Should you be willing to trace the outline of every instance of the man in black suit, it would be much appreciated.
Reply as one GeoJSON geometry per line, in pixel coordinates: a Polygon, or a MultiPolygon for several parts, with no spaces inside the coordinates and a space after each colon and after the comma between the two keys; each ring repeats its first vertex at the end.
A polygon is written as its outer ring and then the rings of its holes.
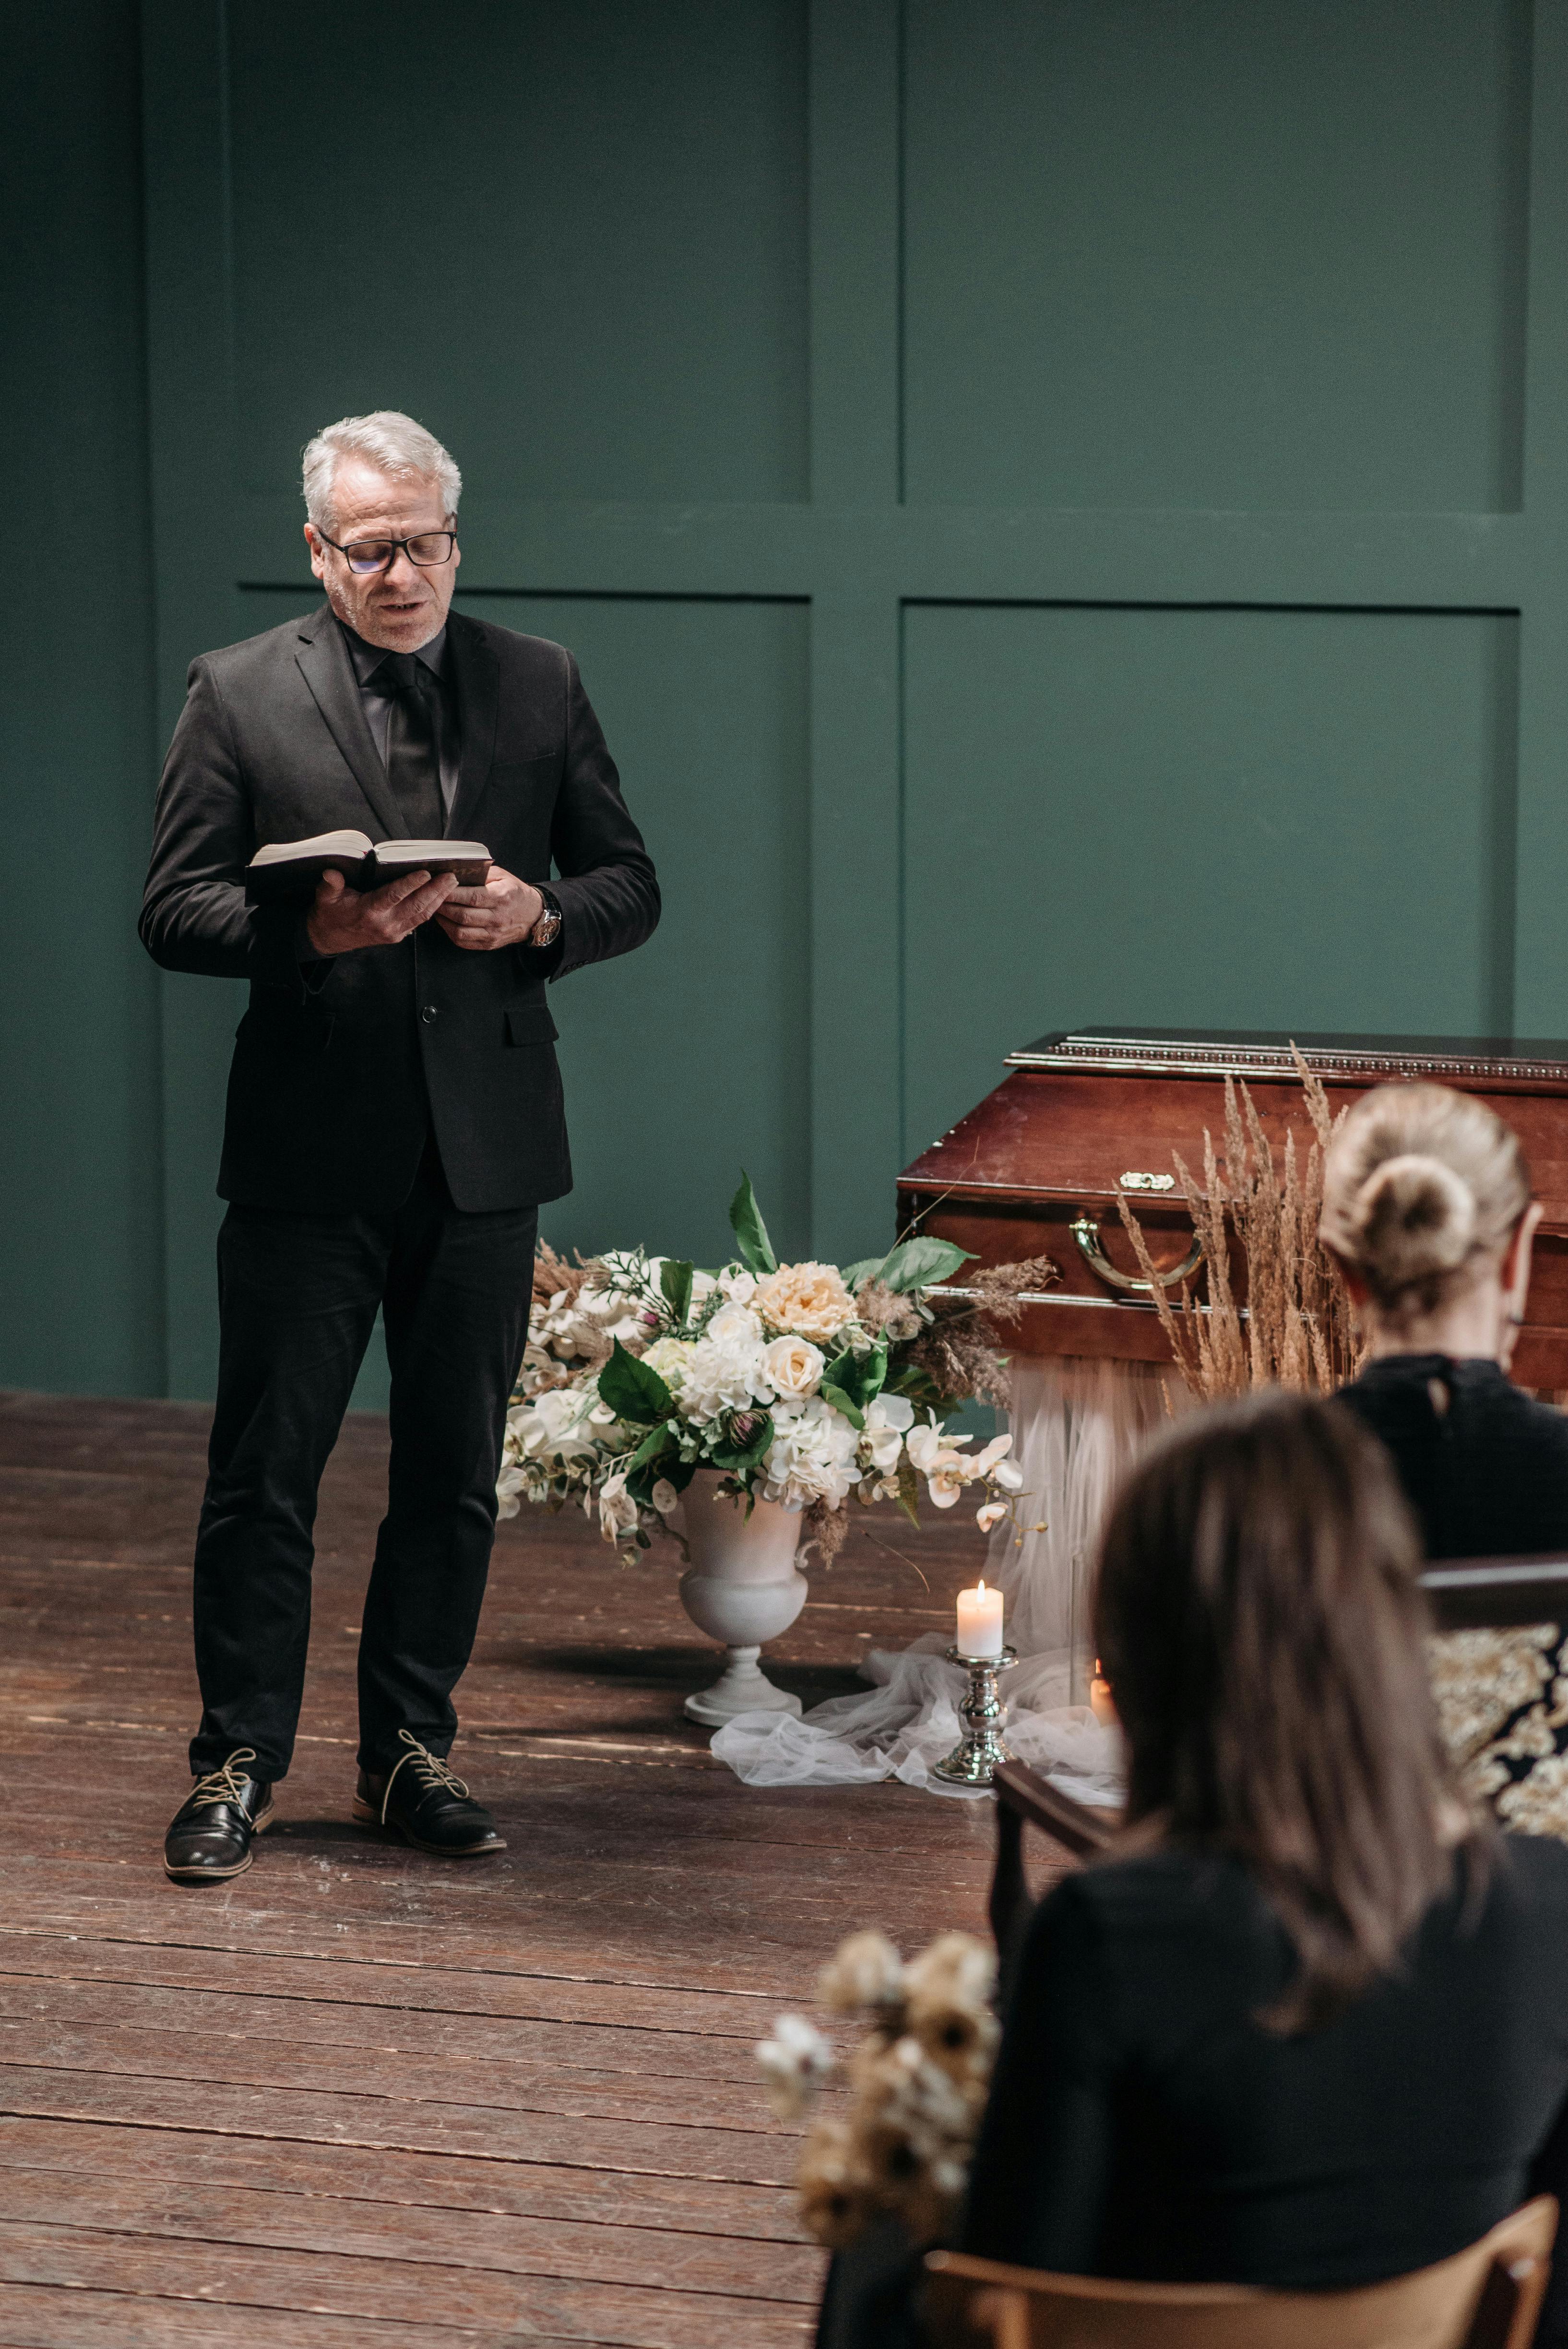
{"type": "Polygon", "coordinates": [[[659,918],[657,883],[570,652],[451,611],[459,475],[444,448],[407,417],[382,411],[332,426],[305,449],[306,542],[328,603],[311,616],[196,660],[163,773],[139,933],[161,968],[250,979],[250,1004],[236,1033],[218,1191],[229,1204],[218,1243],[221,1351],[218,1394],[195,1557],[195,1646],[204,1711],[190,1753],[195,1787],[169,1828],[164,1866],[177,1882],[222,1881],[243,1870],[291,1757],[306,1657],[316,1490],[380,1308],[392,1374],[390,1485],[364,1611],[358,1661],[360,1737],[354,1814],[448,1857],[502,1849],[491,1819],[447,1764],[457,1721],[450,1694],[471,1652],[492,1545],[505,1406],[525,1344],[538,1206],[572,1183],[546,981],[642,944],[659,918]],[[361,895],[329,872],[310,903],[247,906],[243,869],[258,846],[350,826],[376,839],[479,838],[495,859],[483,888],[420,872],[361,895]]]}

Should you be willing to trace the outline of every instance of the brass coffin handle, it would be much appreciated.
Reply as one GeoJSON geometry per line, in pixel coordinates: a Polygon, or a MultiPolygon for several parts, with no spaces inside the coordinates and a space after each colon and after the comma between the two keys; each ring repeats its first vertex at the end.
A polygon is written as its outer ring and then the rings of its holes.
{"type": "MultiPolygon", "coordinates": [[[[1150,1294],[1154,1284],[1145,1278],[1123,1273],[1111,1264],[1099,1245],[1098,1219],[1086,1213],[1076,1217],[1068,1226],[1086,1261],[1100,1279],[1123,1291],[1150,1294]]],[[[1203,1251],[1201,1241],[1195,1238],[1189,1252],[1180,1264],[1155,1276],[1160,1287],[1169,1288],[1187,1279],[1202,1261],[1203,1251]]]]}

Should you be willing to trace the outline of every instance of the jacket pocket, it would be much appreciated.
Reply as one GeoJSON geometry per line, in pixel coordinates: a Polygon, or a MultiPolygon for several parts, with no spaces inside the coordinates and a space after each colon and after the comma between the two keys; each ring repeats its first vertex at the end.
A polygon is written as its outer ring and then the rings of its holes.
{"type": "Polygon", "coordinates": [[[557,1039],[558,1031],[547,1005],[541,1001],[531,1001],[508,1008],[504,1014],[505,1042],[510,1046],[549,1044],[557,1039]]]}

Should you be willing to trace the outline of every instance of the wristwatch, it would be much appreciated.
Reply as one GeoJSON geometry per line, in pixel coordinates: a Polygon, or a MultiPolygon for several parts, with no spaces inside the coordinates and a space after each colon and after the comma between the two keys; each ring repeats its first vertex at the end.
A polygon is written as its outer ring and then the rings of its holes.
{"type": "Polygon", "coordinates": [[[562,929],[562,913],[559,901],[550,889],[535,885],[542,902],[542,911],[524,942],[531,947],[548,947],[555,942],[562,929]]]}

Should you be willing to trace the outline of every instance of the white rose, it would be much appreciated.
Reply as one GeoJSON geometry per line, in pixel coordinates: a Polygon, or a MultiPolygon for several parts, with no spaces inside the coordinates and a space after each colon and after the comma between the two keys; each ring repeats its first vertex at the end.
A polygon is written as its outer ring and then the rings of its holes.
{"type": "Polygon", "coordinates": [[[674,1392],[678,1392],[693,1347],[692,1342],[666,1336],[655,1341],[640,1359],[662,1378],[674,1392]]]}
{"type": "Polygon", "coordinates": [[[725,1345],[745,1344],[760,1346],[763,1341],[763,1327],[757,1316],[742,1303],[731,1302],[719,1309],[709,1321],[704,1333],[705,1338],[725,1345]]]}
{"type": "Polygon", "coordinates": [[[744,1304],[752,1297],[758,1285],[756,1277],[748,1269],[735,1266],[718,1275],[717,1286],[726,1297],[735,1302],[744,1304]]]}
{"type": "Polygon", "coordinates": [[[761,1355],[761,1368],[778,1396],[803,1400],[818,1392],[825,1365],[825,1357],[820,1350],[807,1340],[795,1337],[780,1337],[768,1345],[761,1355]]]}

